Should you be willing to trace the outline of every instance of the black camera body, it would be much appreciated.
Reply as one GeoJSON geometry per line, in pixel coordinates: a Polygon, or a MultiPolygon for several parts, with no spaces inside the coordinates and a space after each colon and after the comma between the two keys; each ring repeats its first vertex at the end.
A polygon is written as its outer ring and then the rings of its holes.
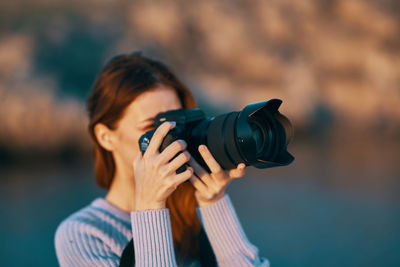
{"type": "MultiPolygon", "coordinates": [[[[201,109],[178,109],[158,114],[154,121],[155,129],[147,132],[139,138],[139,146],[142,153],[146,151],[148,145],[154,133],[156,128],[166,121],[176,121],[176,127],[171,130],[164,139],[160,147],[160,152],[164,150],[167,146],[176,140],[181,139],[185,140],[188,144],[187,149],[191,155],[205,170],[210,171],[198,151],[198,146],[202,144],[206,145],[209,149],[211,153],[223,169],[227,170],[236,168],[239,163],[244,163],[248,166],[253,166],[260,169],[288,165],[295,159],[287,150],[287,146],[293,136],[293,129],[289,120],[277,110],[283,101],[277,99],[272,99],[266,101],[250,104],[245,107],[242,111],[236,111],[224,114],[214,117],[206,117],[201,109]]],[[[183,165],[177,172],[181,172],[186,169],[183,165]]]]}

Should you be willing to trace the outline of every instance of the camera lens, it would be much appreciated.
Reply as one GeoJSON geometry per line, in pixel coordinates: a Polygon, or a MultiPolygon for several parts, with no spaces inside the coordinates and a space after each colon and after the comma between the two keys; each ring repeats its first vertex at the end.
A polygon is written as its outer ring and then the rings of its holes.
{"type": "Polygon", "coordinates": [[[253,132],[253,137],[255,141],[257,157],[262,155],[265,145],[266,138],[265,137],[265,132],[262,128],[262,126],[255,120],[250,123],[250,126],[253,132]]]}
{"type": "Polygon", "coordinates": [[[290,121],[283,115],[279,113],[278,109],[282,101],[278,99],[270,99],[272,100],[255,103],[248,105],[240,112],[233,112],[217,116],[211,120],[206,134],[207,138],[207,145],[214,156],[224,169],[228,169],[235,168],[239,162],[243,162],[248,165],[252,165],[258,168],[264,168],[287,165],[294,160],[293,156],[288,153],[286,148],[293,135],[293,130],[290,121]]]}

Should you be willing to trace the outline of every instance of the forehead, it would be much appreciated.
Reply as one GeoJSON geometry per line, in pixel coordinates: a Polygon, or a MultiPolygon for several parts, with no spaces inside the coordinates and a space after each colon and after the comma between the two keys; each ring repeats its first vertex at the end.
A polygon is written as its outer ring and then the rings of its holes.
{"type": "Polygon", "coordinates": [[[155,88],[145,92],[139,95],[127,108],[125,115],[130,117],[136,121],[141,121],[145,120],[149,118],[154,118],[158,113],[165,112],[169,110],[177,109],[182,107],[181,103],[174,89],[167,87],[163,85],[159,85],[159,86],[155,88]]]}

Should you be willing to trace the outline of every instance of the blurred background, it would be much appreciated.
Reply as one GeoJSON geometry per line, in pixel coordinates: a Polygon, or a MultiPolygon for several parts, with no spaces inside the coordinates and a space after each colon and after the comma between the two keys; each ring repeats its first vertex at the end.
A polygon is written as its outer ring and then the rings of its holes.
{"type": "Polygon", "coordinates": [[[210,115],[241,109],[247,104],[272,98],[282,98],[281,112],[290,118],[295,128],[295,137],[288,149],[297,158],[290,166],[263,170],[248,168],[246,177],[233,183],[228,190],[248,237],[275,266],[400,266],[400,3],[395,0],[357,0],[183,1],[88,1],[15,0],[0,2],[0,233],[0,266],[57,266],[53,239],[57,225],[71,213],[90,203],[94,198],[105,195],[105,191],[98,189],[93,178],[93,160],[84,103],[96,75],[110,58],[118,54],[141,50],[145,55],[166,62],[193,91],[201,107],[210,115]]]}

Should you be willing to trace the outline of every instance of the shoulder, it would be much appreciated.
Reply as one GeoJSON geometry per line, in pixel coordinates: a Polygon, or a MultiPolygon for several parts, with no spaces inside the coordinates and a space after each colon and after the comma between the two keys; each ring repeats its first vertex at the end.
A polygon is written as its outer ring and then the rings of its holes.
{"type": "Polygon", "coordinates": [[[117,221],[117,217],[110,211],[106,209],[103,209],[93,204],[97,201],[95,200],[89,205],[84,207],[70,215],[60,223],[56,230],[54,238],[55,250],[60,266],[80,266],[93,265],[114,266],[122,249],[123,244],[127,242],[127,238],[125,232],[113,221],[117,221]]]}
{"type": "Polygon", "coordinates": [[[56,251],[58,253],[72,250],[93,245],[94,242],[108,247],[115,252],[119,252],[122,248],[123,244],[127,242],[131,237],[131,229],[130,222],[125,219],[127,219],[107,205],[104,199],[98,198],[88,205],[75,212],[62,221],[59,225],[56,230],[54,239],[56,251]]]}
{"type": "Polygon", "coordinates": [[[56,229],[55,237],[56,241],[59,240],[71,239],[87,235],[93,236],[105,240],[110,236],[118,235],[118,233],[128,234],[130,231],[130,224],[129,217],[124,217],[116,211],[109,207],[103,198],[97,198],[88,205],[75,212],[62,221],[56,229]]]}
{"type": "Polygon", "coordinates": [[[90,226],[97,226],[95,225],[99,223],[99,217],[95,212],[93,208],[92,204],[95,200],[92,203],[86,206],[73,213],[66,218],[61,222],[57,228],[56,233],[56,235],[62,234],[62,233],[66,234],[68,232],[76,230],[83,230],[82,228],[86,226],[86,229],[90,228],[90,226]]]}
{"type": "Polygon", "coordinates": [[[82,237],[86,235],[93,234],[97,229],[101,228],[101,221],[98,217],[93,211],[91,204],[84,207],[70,215],[61,222],[58,226],[55,233],[55,242],[56,248],[60,248],[69,243],[74,243],[82,237]]]}

